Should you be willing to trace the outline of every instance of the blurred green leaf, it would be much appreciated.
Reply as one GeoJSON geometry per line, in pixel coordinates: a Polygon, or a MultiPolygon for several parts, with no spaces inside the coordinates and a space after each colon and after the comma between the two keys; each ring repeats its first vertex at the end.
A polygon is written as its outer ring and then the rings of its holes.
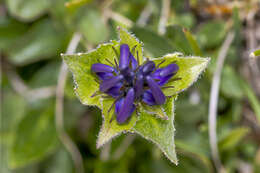
{"type": "Polygon", "coordinates": [[[60,63],[55,62],[51,62],[44,66],[34,73],[32,77],[28,83],[28,85],[32,88],[44,87],[49,86],[53,86],[57,84],[57,80],[59,69],[60,63]]]}
{"type": "Polygon", "coordinates": [[[238,99],[242,98],[244,94],[243,95],[243,90],[239,81],[239,79],[237,75],[234,70],[233,70],[231,66],[226,65],[223,69],[221,81],[220,87],[220,91],[226,96],[233,98],[237,98],[238,99]]]}
{"type": "MultiPolygon", "coordinates": [[[[185,38],[185,34],[184,34],[181,26],[175,25],[171,25],[166,28],[166,30],[165,37],[169,39],[171,44],[172,44],[174,49],[170,52],[177,51],[181,52],[185,55],[189,55],[193,54],[192,48],[191,48],[189,43],[187,39],[183,39],[185,38]]],[[[169,53],[168,51],[167,53],[169,53]]]]}
{"type": "Polygon", "coordinates": [[[66,1],[65,6],[70,9],[74,9],[82,6],[88,3],[92,2],[92,0],[71,0],[67,2],[66,1]]]}
{"type": "Polygon", "coordinates": [[[54,26],[49,20],[45,19],[38,22],[24,35],[11,47],[9,47],[8,52],[10,61],[18,65],[21,65],[36,61],[43,58],[49,58],[53,56],[58,55],[62,49],[63,45],[64,45],[63,41],[65,41],[65,36],[62,32],[57,30],[54,26]]]}
{"type": "Polygon", "coordinates": [[[189,42],[189,43],[193,50],[194,54],[194,55],[201,56],[202,56],[202,54],[197,42],[193,36],[187,29],[183,29],[184,35],[185,33],[186,38],[189,42]]]}
{"type": "Polygon", "coordinates": [[[134,33],[144,44],[144,50],[149,52],[154,57],[162,56],[163,55],[167,53],[175,51],[174,50],[174,49],[167,39],[150,30],[149,29],[136,26],[131,29],[134,33]]]}
{"type": "Polygon", "coordinates": [[[241,128],[237,128],[233,129],[218,142],[218,144],[220,151],[224,151],[232,149],[236,147],[239,143],[250,131],[250,129],[245,127],[239,127],[241,128]]]}
{"type": "Polygon", "coordinates": [[[27,31],[28,27],[26,24],[19,22],[11,18],[2,16],[0,18],[0,50],[5,50],[9,47],[12,46],[13,43],[27,31]]]}
{"type": "Polygon", "coordinates": [[[96,10],[93,10],[89,9],[86,14],[82,17],[81,17],[79,25],[79,29],[81,32],[89,42],[96,44],[97,44],[106,40],[108,36],[108,29],[102,19],[102,17],[100,13],[96,10]]]}
{"type": "Polygon", "coordinates": [[[48,108],[45,110],[32,110],[26,114],[26,116],[22,119],[18,125],[14,139],[12,145],[9,150],[9,154],[8,165],[12,168],[19,168],[37,161],[42,160],[46,156],[52,152],[56,149],[58,143],[58,139],[56,135],[56,131],[54,123],[54,113],[53,108],[48,108]]]}
{"type": "Polygon", "coordinates": [[[241,83],[246,96],[247,96],[248,99],[251,105],[251,106],[255,113],[256,117],[258,121],[258,124],[260,124],[260,104],[259,100],[250,86],[242,79],[240,81],[241,83]]]}
{"type": "Polygon", "coordinates": [[[213,172],[213,166],[210,160],[206,154],[202,152],[199,148],[200,147],[193,144],[191,146],[191,144],[181,140],[177,140],[175,141],[176,147],[176,148],[181,150],[183,152],[188,152],[188,156],[189,154],[193,155],[199,159],[200,159],[200,161],[204,164],[208,171],[209,172],[213,172]]]}
{"type": "Polygon", "coordinates": [[[214,20],[206,23],[203,23],[199,28],[199,30],[197,34],[197,39],[200,45],[204,48],[213,48],[217,46],[224,40],[226,33],[225,26],[225,22],[221,20],[214,20]]]}
{"type": "Polygon", "coordinates": [[[48,164],[46,171],[46,173],[72,173],[73,171],[73,167],[71,157],[63,148],[56,153],[52,159],[48,160],[50,162],[46,163],[48,164]]]}
{"type": "Polygon", "coordinates": [[[32,21],[39,17],[40,16],[45,12],[47,11],[51,4],[51,1],[49,0],[6,0],[7,6],[10,13],[12,15],[18,19],[24,21],[32,21]]]}
{"type": "Polygon", "coordinates": [[[164,86],[174,86],[174,88],[171,88],[163,89],[164,94],[168,96],[174,95],[186,89],[190,86],[197,80],[199,76],[206,68],[210,60],[209,58],[193,57],[186,57],[179,53],[175,53],[173,54],[169,54],[161,58],[159,58],[151,59],[156,63],[154,64],[158,64],[164,60],[166,61],[160,66],[166,66],[171,63],[176,63],[179,67],[179,69],[177,73],[174,77],[173,79],[180,79],[178,80],[174,80],[169,82],[164,86]]]}
{"type": "Polygon", "coordinates": [[[134,132],[135,132],[143,137],[148,140],[150,140],[156,144],[162,151],[169,160],[174,163],[177,164],[178,162],[175,150],[174,138],[174,134],[175,130],[173,123],[174,117],[174,101],[177,96],[173,96],[173,97],[167,99],[166,104],[162,105],[169,120],[167,120],[159,119],[155,117],[143,110],[142,106],[139,111],[140,114],[139,119],[134,127],[134,132]]]}
{"type": "Polygon", "coordinates": [[[7,132],[11,131],[15,129],[17,124],[19,121],[23,116],[26,110],[26,102],[24,98],[20,96],[15,93],[8,91],[5,89],[3,93],[3,99],[4,101],[2,106],[3,106],[2,112],[0,116],[1,116],[1,122],[2,122],[0,127],[1,131],[1,134],[5,132],[7,132]],[[15,103],[14,101],[15,99],[15,103]],[[15,110],[14,108],[15,106],[15,110]]]}

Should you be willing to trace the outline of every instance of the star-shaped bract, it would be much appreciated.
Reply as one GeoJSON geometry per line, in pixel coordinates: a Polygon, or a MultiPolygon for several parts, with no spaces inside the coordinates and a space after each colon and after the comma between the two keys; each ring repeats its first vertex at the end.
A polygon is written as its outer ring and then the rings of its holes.
{"type": "MultiPolygon", "coordinates": [[[[174,128],[173,124],[174,116],[174,100],[179,93],[187,88],[197,80],[199,76],[207,66],[209,59],[197,57],[185,57],[179,53],[169,54],[163,57],[151,59],[148,61],[143,58],[142,45],[135,37],[123,29],[119,29],[119,33],[120,41],[113,41],[106,44],[102,44],[95,50],[85,53],[66,55],[61,55],[73,74],[74,80],[76,85],[75,90],[77,95],[83,104],[97,106],[102,110],[103,122],[97,141],[97,147],[99,148],[114,137],[123,132],[129,132],[139,134],[145,138],[154,142],[172,162],[177,163],[174,142],[174,128]],[[142,72],[145,74],[152,70],[153,72],[148,75],[137,75],[135,78],[137,84],[127,90],[124,90],[124,97],[120,97],[115,104],[115,98],[122,94],[120,89],[122,84],[117,81],[121,81],[119,65],[121,69],[131,66],[132,69],[137,68],[137,64],[147,64],[142,66],[142,72]],[[120,56],[120,48],[128,49],[119,45],[128,45],[130,51],[123,52],[128,55],[122,57],[122,63],[118,65],[118,69],[112,67],[117,65],[114,60],[121,61],[116,57],[120,56]],[[99,72],[93,74],[91,70],[94,64],[104,64],[104,67],[100,66],[99,72]],[[172,79],[171,66],[175,64],[178,66],[178,70],[172,79]],[[132,108],[129,103],[136,102],[136,97],[141,98],[140,104],[135,105],[133,113],[132,108]],[[100,81],[104,81],[113,77],[113,81],[107,82],[101,86],[96,80],[98,75],[100,81]],[[122,112],[119,120],[117,121],[115,114],[119,115],[121,111],[126,111],[128,116],[123,116],[124,112],[122,112]],[[101,90],[110,94],[110,97],[104,97],[99,91],[101,90]],[[146,82],[147,88],[142,87],[144,82],[146,82]],[[126,123],[119,124],[118,121],[126,122],[126,123]],[[152,66],[158,67],[155,71],[152,66]],[[165,97],[165,102],[162,96],[162,93],[165,97]],[[162,92],[158,92],[158,87],[162,92]],[[136,56],[138,59],[133,60],[136,56]],[[163,65],[160,65],[163,61],[163,65]],[[108,87],[109,85],[114,87],[108,87]],[[128,104],[125,104],[126,100],[128,104]]],[[[128,78],[131,79],[131,73],[128,78]]]]}

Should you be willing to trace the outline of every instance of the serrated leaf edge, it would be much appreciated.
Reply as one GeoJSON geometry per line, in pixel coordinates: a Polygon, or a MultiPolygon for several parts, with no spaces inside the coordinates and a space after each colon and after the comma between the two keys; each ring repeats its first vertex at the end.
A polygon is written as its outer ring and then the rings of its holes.
{"type": "MultiPolygon", "coordinates": [[[[159,147],[162,152],[166,157],[169,160],[176,165],[178,165],[178,161],[176,152],[175,139],[173,135],[173,139],[174,143],[173,146],[174,144],[175,156],[176,160],[172,160],[159,144],[155,141],[151,139],[148,137],[143,136],[142,134],[135,130],[134,129],[134,133],[138,134],[139,135],[147,140],[152,142],[153,143],[158,147],[159,147]]],[[[177,99],[178,95],[177,94],[173,96],[175,96],[175,97],[173,101],[173,108],[172,110],[173,114],[172,121],[173,131],[175,132],[176,130],[174,125],[175,111],[175,107],[174,103],[177,99]]],[[[133,133],[132,131],[131,133],[133,133]]],[[[174,132],[173,134],[175,134],[174,132]]]]}

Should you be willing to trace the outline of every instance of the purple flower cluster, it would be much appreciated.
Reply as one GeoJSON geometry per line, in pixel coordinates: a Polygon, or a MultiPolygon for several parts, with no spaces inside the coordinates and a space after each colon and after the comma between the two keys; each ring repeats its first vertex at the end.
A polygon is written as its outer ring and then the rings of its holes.
{"type": "Polygon", "coordinates": [[[141,65],[140,66],[138,62],[130,51],[128,44],[122,44],[120,47],[120,52],[119,65],[115,59],[115,65],[110,66],[105,64],[99,63],[93,64],[91,70],[98,76],[100,83],[100,92],[108,95],[115,98],[115,110],[116,118],[118,123],[124,123],[131,116],[133,112],[136,108],[136,103],[140,101],[145,103],[150,106],[157,105],[161,105],[165,103],[166,97],[162,92],[162,88],[177,72],[179,68],[177,64],[173,63],[163,68],[158,68],[163,62],[156,66],[153,61],[148,60],[141,65]]]}

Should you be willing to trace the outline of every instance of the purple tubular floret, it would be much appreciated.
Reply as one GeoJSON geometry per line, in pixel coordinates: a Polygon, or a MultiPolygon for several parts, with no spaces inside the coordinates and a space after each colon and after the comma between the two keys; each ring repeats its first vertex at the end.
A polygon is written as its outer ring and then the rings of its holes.
{"type": "Polygon", "coordinates": [[[170,64],[166,67],[162,68],[161,73],[160,71],[160,76],[163,77],[165,77],[177,72],[179,68],[177,64],[170,64]]]}
{"type": "Polygon", "coordinates": [[[93,64],[91,68],[91,72],[92,71],[96,73],[101,72],[110,72],[110,73],[114,72],[114,68],[108,65],[99,63],[95,63],[97,64],[93,64]]]}
{"type": "Polygon", "coordinates": [[[122,44],[120,47],[120,53],[119,68],[121,70],[126,70],[124,69],[128,68],[130,60],[129,58],[130,52],[129,46],[126,44],[122,44]]]}
{"type": "Polygon", "coordinates": [[[152,94],[155,100],[156,104],[161,105],[165,103],[166,98],[161,89],[159,85],[153,80],[151,76],[147,76],[146,79],[147,82],[152,92],[152,94]]]}
{"type": "Polygon", "coordinates": [[[115,98],[116,98],[124,93],[123,92],[122,90],[121,92],[121,87],[124,85],[121,83],[117,83],[117,84],[109,89],[106,93],[115,98]]]}
{"type": "Polygon", "coordinates": [[[100,85],[100,91],[105,92],[107,91],[111,88],[117,85],[123,78],[123,76],[121,75],[117,76],[115,76],[109,79],[102,81],[102,83],[100,85]]]}
{"type": "Polygon", "coordinates": [[[142,94],[143,90],[144,78],[142,74],[141,74],[137,76],[134,87],[136,95],[136,98],[140,97],[142,94]]]}
{"type": "Polygon", "coordinates": [[[137,61],[131,53],[130,52],[130,57],[129,57],[131,62],[131,66],[132,70],[135,70],[138,66],[138,62],[137,61]]]}
{"type": "Polygon", "coordinates": [[[113,73],[105,72],[97,72],[96,74],[99,78],[101,80],[106,80],[112,78],[114,76],[113,73]]]}
{"type": "Polygon", "coordinates": [[[142,101],[148,105],[151,106],[156,105],[156,103],[151,91],[152,90],[147,90],[143,93],[142,97],[142,101]]]}
{"type": "Polygon", "coordinates": [[[147,63],[143,65],[142,71],[144,75],[148,75],[149,73],[150,75],[151,71],[152,73],[155,68],[155,63],[152,61],[148,61],[147,63]]]}
{"type": "Polygon", "coordinates": [[[135,108],[134,101],[135,97],[135,93],[133,88],[132,88],[128,90],[126,97],[125,97],[121,108],[119,108],[119,111],[116,118],[118,123],[123,123],[130,117],[133,112],[135,108]]]}
{"type": "Polygon", "coordinates": [[[116,101],[115,106],[115,111],[116,115],[118,115],[123,105],[125,98],[120,98],[120,99],[116,101]]]}
{"type": "Polygon", "coordinates": [[[171,64],[166,67],[157,69],[155,71],[151,76],[154,80],[156,80],[158,85],[162,86],[168,82],[174,75],[178,70],[179,68],[177,64],[171,64]]]}

